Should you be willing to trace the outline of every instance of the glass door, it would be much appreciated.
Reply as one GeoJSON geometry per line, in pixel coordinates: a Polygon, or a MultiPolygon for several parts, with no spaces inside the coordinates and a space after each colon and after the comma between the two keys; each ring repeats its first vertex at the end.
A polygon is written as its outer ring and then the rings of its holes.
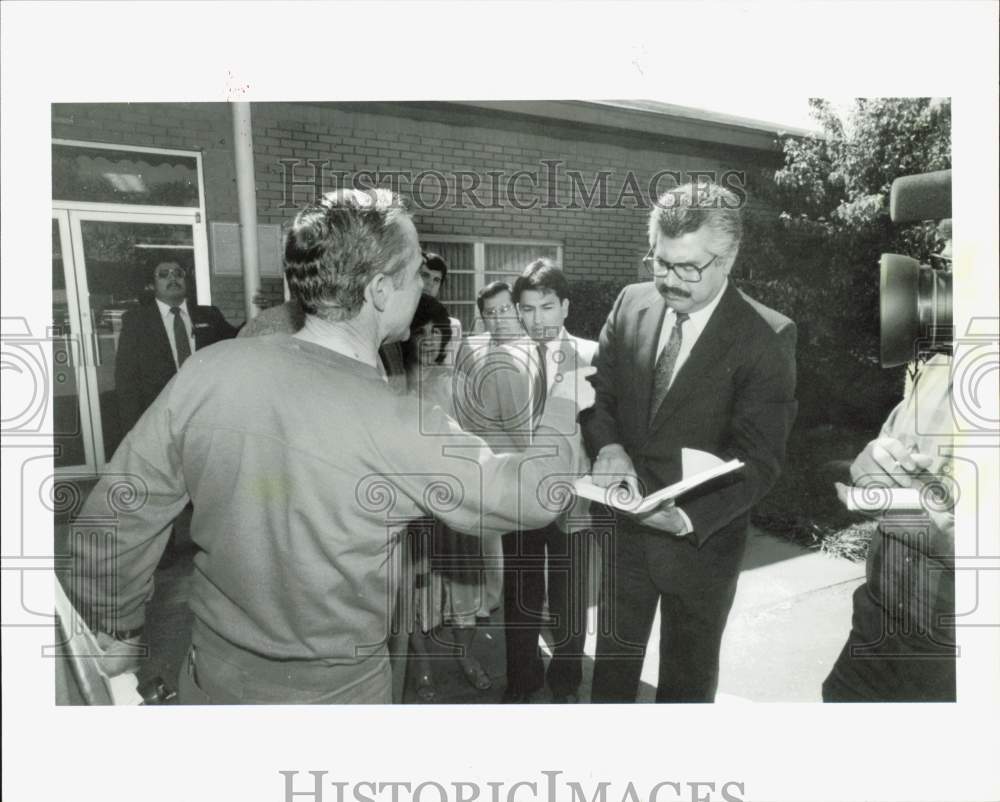
{"type": "Polygon", "coordinates": [[[208,302],[207,244],[196,214],[158,214],[67,210],[69,236],[72,246],[74,297],[66,296],[73,328],[81,345],[86,403],[81,405],[83,438],[91,440],[92,459],[85,464],[99,472],[110,458],[126,433],[118,411],[118,388],[116,384],[116,359],[119,351],[123,320],[126,314],[144,305],[155,305],[153,272],[159,265],[169,264],[180,268],[180,281],[185,285],[188,306],[208,302]]]}

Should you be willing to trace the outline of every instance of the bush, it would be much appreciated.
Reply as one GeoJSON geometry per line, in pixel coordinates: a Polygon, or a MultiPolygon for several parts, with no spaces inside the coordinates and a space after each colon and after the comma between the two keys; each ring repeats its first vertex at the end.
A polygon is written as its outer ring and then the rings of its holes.
{"type": "Polygon", "coordinates": [[[620,292],[630,282],[624,281],[615,282],[603,281],[581,281],[573,280],[569,315],[567,319],[567,329],[576,336],[597,341],[601,330],[620,292]]]}

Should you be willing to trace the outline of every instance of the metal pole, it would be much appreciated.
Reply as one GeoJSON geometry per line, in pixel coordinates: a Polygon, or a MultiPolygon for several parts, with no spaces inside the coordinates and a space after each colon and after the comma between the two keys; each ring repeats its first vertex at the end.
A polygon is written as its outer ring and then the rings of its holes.
{"type": "Polygon", "coordinates": [[[255,181],[250,102],[232,102],[232,107],[234,157],[235,161],[240,224],[240,233],[246,321],[253,319],[259,311],[253,302],[260,289],[260,280],[257,238],[257,211],[255,181]]]}

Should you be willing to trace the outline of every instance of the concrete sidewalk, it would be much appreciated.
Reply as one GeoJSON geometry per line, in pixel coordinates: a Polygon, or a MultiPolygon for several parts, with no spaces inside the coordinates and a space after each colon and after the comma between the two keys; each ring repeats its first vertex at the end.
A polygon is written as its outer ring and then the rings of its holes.
{"type": "MultiPolygon", "coordinates": [[[[717,702],[821,702],[821,686],[847,638],[850,626],[853,591],[864,581],[864,564],[827,556],[754,529],[751,534],[736,595],[723,640],[717,702]]],[[[657,613],[646,655],[638,702],[654,702],[658,671],[659,617],[657,613]]],[[[588,700],[596,641],[592,626],[586,645],[585,686],[580,700],[588,700]]]]}

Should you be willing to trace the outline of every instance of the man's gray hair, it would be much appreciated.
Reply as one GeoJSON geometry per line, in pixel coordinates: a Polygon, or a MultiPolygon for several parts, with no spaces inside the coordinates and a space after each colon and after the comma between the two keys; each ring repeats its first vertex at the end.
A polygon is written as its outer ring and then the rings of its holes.
{"type": "Polygon", "coordinates": [[[654,246],[658,233],[670,238],[676,238],[696,231],[706,226],[711,230],[719,252],[735,252],[741,241],[743,228],[740,198],[736,194],[714,183],[703,182],[680,185],[662,194],[654,205],[649,218],[648,229],[649,244],[654,246]]]}
{"type": "Polygon", "coordinates": [[[327,193],[315,203],[301,210],[286,231],[284,260],[285,274],[292,296],[298,300],[307,314],[314,314],[330,320],[352,319],[363,306],[365,287],[377,273],[390,275],[397,287],[401,280],[407,241],[399,222],[410,217],[402,198],[386,189],[345,189],[327,193]]]}

